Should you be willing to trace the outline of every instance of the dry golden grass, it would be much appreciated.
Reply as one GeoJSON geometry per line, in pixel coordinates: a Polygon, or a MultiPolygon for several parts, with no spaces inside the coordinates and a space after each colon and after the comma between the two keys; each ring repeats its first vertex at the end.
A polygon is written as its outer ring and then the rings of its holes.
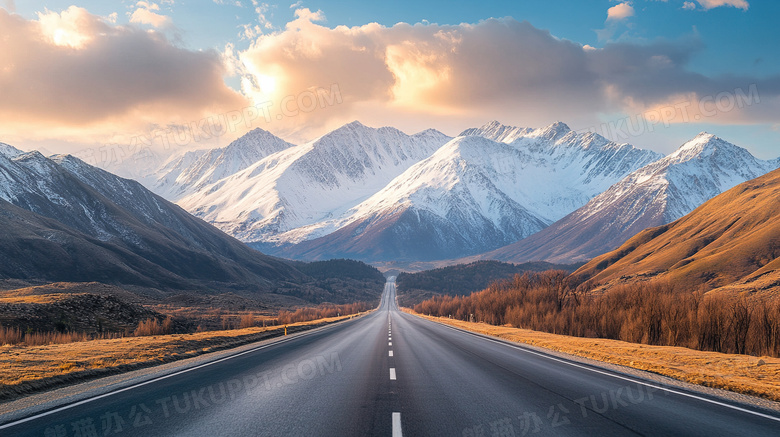
{"type": "Polygon", "coordinates": [[[0,295],[0,303],[31,303],[42,304],[53,303],[74,296],[69,294],[26,295],[0,295]]]}
{"type": "Polygon", "coordinates": [[[780,359],[776,358],[705,352],[679,347],[658,346],[644,345],[615,340],[572,337],[504,326],[495,326],[482,323],[475,323],[446,318],[422,315],[408,309],[403,310],[409,313],[430,320],[478,333],[489,335],[516,342],[523,343],[573,355],[651,372],[691,383],[764,398],[775,401],[780,401],[780,359]]]}
{"type": "MultiPolygon", "coordinates": [[[[205,353],[231,348],[284,334],[284,326],[258,327],[233,330],[112,339],[40,346],[0,346],[0,399],[7,400],[31,393],[78,381],[192,357],[205,353]]],[[[353,315],[315,320],[287,325],[288,333],[293,333],[357,316],[353,315]]]]}
{"type": "MultiPolygon", "coordinates": [[[[649,278],[661,278],[673,282],[679,287],[694,290],[701,286],[711,289],[721,287],[750,278],[756,279],[761,275],[780,269],[780,262],[777,258],[776,250],[780,236],[780,203],[776,202],[780,194],[780,171],[773,171],[764,176],[744,183],[708,201],[688,215],[670,224],[642,231],[615,250],[595,258],[574,273],[589,278],[591,283],[608,287],[615,284],[645,281],[649,278]]],[[[763,284],[763,288],[779,288],[775,282],[763,284]]]]}

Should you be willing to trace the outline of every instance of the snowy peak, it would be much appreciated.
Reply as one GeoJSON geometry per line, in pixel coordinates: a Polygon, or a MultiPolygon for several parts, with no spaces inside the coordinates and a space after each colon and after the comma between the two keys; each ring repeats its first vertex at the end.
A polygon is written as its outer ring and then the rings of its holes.
{"type": "Polygon", "coordinates": [[[25,153],[15,148],[14,147],[4,143],[0,143],[0,155],[2,155],[8,158],[12,158],[22,154],[25,153]]]}
{"type": "Polygon", "coordinates": [[[748,151],[708,133],[701,133],[667,157],[655,161],[633,172],[577,210],[531,237],[484,255],[485,258],[516,262],[539,260],[565,263],[576,262],[589,259],[616,248],[640,231],[669,223],[686,215],[711,198],[739,184],[760,176],[780,166],[780,161],[762,161],[752,156],[748,151]]]}
{"type": "Polygon", "coordinates": [[[259,155],[264,157],[288,148],[294,145],[287,142],[267,131],[260,128],[256,128],[231,143],[228,146],[221,150],[223,154],[240,153],[254,157],[259,155]]]}
{"type": "Polygon", "coordinates": [[[478,136],[499,142],[510,143],[521,137],[524,137],[533,131],[533,129],[516,127],[512,126],[504,125],[499,122],[494,120],[478,128],[473,128],[467,129],[460,133],[459,136],[478,136]]]}
{"type": "Polygon", "coordinates": [[[527,136],[532,137],[541,138],[554,141],[558,140],[562,138],[571,131],[568,125],[562,122],[556,122],[548,126],[533,131],[527,136]]]}
{"type": "Polygon", "coordinates": [[[30,171],[34,172],[38,176],[42,178],[46,178],[58,172],[58,168],[55,163],[48,159],[39,152],[37,151],[33,151],[20,154],[12,158],[14,162],[25,167],[30,171]]]}
{"type": "Polygon", "coordinates": [[[645,168],[637,171],[638,180],[654,179],[682,191],[677,197],[691,199],[696,199],[694,204],[679,205],[672,217],[677,218],[681,217],[706,200],[738,184],[762,175],[778,167],[778,161],[765,161],[756,158],[747,150],[708,133],[702,133],[683,145],[672,154],[645,168]],[[696,197],[706,194],[703,198],[696,197]],[[696,185],[692,181],[698,181],[696,185]]]}
{"type": "Polygon", "coordinates": [[[447,135],[435,129],[427,129],[417,133],[411,136],[418,139],[426,139],[434,141],[440,141],[443,143],[451,139],[447,135]]]}
{"type": "Polygon", "coordinates": [[[188,152],[170,161],[164,165],[153,186],[155,192],[170,200],[178,200],[222,179],[241,171],[247,168],[266,157],[295,146],[260,128],[256,128],[223,148],[188,152]]]}
{"type": "Polygon", "coordinates": [[[693,159],[707,157],[716,154],[734,155],[744,159],[749,157],[755,159],[747,150],[737,146],[709,133],[703,132],[684,144],[669,156],[670,162],[684,162],[693,159]]]}
{"type": "Polygon", "coordinates": [[[346,211],[378,192],[392,180],[411,166],[428,157],[451,138],[433,129],[410,136],[392,127],[373,128],[353,121],[315,140],[266,157],[243,170],[204,186],[197,191],[180,199],[179,205],[244,241],[289,242],[321,234],[327,226],[325,222],[339,217],[346,211]]]}
{"type": "Polygon", "coordinates": [[[300,157],[291,167],[308,176],[312,181],[332,187],[342,186],[341,176],[355,182],[367,177],[380,176],[383,181],[388,174],[386,169],[399,168],[404,170],[414,163],[429,156],[450,138],[442,135],[418,135],[410,136],[397,129],[390,127],[372,128],[355,121],[337,129],[304,146],[311,149],[300,157]]]}
{"type": "Polygon", "coordinates": [[[322,136],[310,143],[316,148],[337,149],[344,149],[344,145],[360,148],[367,150],[378,141],[386,142],[382,140],[408,136],[396,128],[388,127],[373,128],[364,125],[358,121],[354,121],[338,128],[322,136]]]}

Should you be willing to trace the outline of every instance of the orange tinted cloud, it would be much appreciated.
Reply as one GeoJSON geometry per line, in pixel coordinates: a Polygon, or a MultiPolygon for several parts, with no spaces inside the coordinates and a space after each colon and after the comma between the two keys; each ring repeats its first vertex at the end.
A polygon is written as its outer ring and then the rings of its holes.
{"type": "MultiPolygon", "coordinates": [[[[695,38],[641,44],[611,43],[599,49],[560,39],[531,25],[511,18],[490,19],[474,24],[446,25],[400,23],[387,28],[376,23],[353,27],[338,26],[334,28],[324,27],[322,13],[299,8],[296,18],[281,31],[258,37],[251,48],[238,55],[244,68],[248,95],[253,89],[260,99],[295,94],[307,89],[339,84],[344,103],[304,119],[288,120],[291,129],[307,126],[330,126],[357,119],[376,125],[390,124],[413,130],[433,125],[454,132],[465,124],[478,124],[493,117],[528,126],[536,126],[563,119],[576,127],[586,127],[597,120],[600,114],[639,113],[686,98],[697,104],[700,99],[756,84],[763,103],[706,118],[711,123],[751,119],[758,124],[774,118],[780,111],[775,103],[780,87],[780,78],[710,77],[689,71],[688,62],[703,45],[695,38]],[[257,78],[275,78],[273,96],[262,93],[257,78]]],[[[625,18],[633,13],[628,3],[611,13],[614,19],[625,18]]]]}
{"type": "Polygon", "coordinates": [[[27,138],[69,135],[76,141],[82,134],[85,140],[117,132],[139,133],[148,126],[190,121],[220,110],[227,111],[245,106],[247,100],[224,84],[225,69],[219,53],[215,51],[194,52],[177,47],[159,32],[142,30],[132,26],[115,26],[81,8],[72,6],[61,13],[47,11],[38,15],[38,20],[27,20],[0,8],[0,38],[3,42],[2,62],[0,66],[0,116],[4,120],[0,135],[13,138],[23,132],[27,138]]]}
{"type": "MultiPolygon", "coordinates": [[[[586,128],[598,122],[600,114],[635,114],[679,103],[679,99],[698,100],[755,84],[761,103],[706,118],[708,123],[771,122],[780,116],[780,78],[710,77],[689,71],[689,61],[702,46],[696,38],[645,44],[611,43],[597,49],[556,37],[528,23],[509,18],[485,20],[475,24],[446,25],[401,23],[388,27],[374,23],[353,27],[326,27],[323,13],[301,8],[283,30],[257,36],[248,49],[242,51],[229,44],[223,52],[186,50],[171,43],[161,32],[115,25],[74,6],[62,13],[47,12],[30,21],[0,9],[0,39],[7,41],[0,69],[0,114],[6,123],[0,126],[0,141],[13,142],[13,134],[33,138],[56,138],[71,141],[105,141],[106,137],[150,134],[157,126],[186,125],[209,116],[239,112],[249,104],[270,105],[273,117],[255,116],[252,127],[266,128],[295,142],[306,140],[355,118],[371,125],[394,125],[410,132],[434,126],[453,135],[463,128],[497,118],[511,124],[538,126],[562,119],[575,128],[586,128]],[[339,92],[329,105],[313,105],[311,110],[279,111],[282,107],[307,105],[320,89],[339,92]],[[239,76],[241,89],[235,91],[224,84],[224,76],[239,76]]],[[[216,140],[222,145],[242,131],[216,140]]]]}

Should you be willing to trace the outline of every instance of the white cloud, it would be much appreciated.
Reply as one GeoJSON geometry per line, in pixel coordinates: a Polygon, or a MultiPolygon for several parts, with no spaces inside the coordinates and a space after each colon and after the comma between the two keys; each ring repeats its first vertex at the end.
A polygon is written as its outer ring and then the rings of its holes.
{"type": "Polygon", "coordinates": [[[61,13],[54,12],[47,10],[42,13],[38,13],[38,21],[42,35],[51,43],[58,46],[78,49],[82,48],[92,40],[95,28],[101,25],[100,21],[88,13],[86,9],[72,6],[61,13]]]}
{"type": "Polygon", "coordinates": [[[272,29],[273,25],[272,24],[267,17],[268,12],[271,7],[268,3],[259,3],[255,2],[255,11],[258,16],[258,21],[261,27],[267,29],[272,29]]]}
{"type": "Polygon", "coordinates": [[[130,23],[145,24],[161,29],[170,26],[172,23],[171,17],[159,14],[152,11],[159,11],[160,7],[158,4],[144,1],[140,1],[136,4],[137,8],[130,17],[130,23]]]}
{"type": "Polygon", "coordinates": [[[622,20],[630,17],[635,15],[634,9],[629,2],[624,2],[612,7],[608,9],[608,15],[607,20],[622,20]]]}
{"type": "Polygon", "coordinates": [[[152,2],[140,1],[136,3],[136,7],[151,10],[160,10],[159,5],[156,4],[152,2]]]}
{"type": "Polygon", "coordinates": [[[707,10],[723,6],[727,6],[734,7],[739,9],[748,10],[750,4],[745,0],[695,0],[700,4],[703,9],[707,10]]]}
{"type": "Polygon", "coordinates": [[[696,8],[696,4],[693,2],[689,1],[685,1],[683,4],[682,9],[687,10],[695,10],[696,8]]]}

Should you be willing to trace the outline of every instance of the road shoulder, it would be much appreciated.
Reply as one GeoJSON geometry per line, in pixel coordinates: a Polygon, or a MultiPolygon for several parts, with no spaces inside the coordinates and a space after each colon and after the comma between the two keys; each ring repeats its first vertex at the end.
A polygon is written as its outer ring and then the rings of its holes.
{"type": "Polygon", "coordinates": [[[346,321],[358,319],[369,312],[355,317],[343,317],[338,320],[323,324],[311,325],[307,328],[290,332],[287,336],[283,334],[257,341],[250,342],[237,346],[157,365],[148,365],[141,368],[95,379],[94,377],[85,381],[33,394],[9,401],[0,403],[0,425],[91,398],[170,376],[174,374],[184,372],[235,356],[307,335],[332,328],[346,321]]]}
{"type": "Polygon", "coordinates": [[[780,412],[780,403],[773,399],[780,399],[780,387],[772,389],[775,385],[780,386],[780,379],[773,375],[780,370],[780,359],[764,357],[754,357],[696,351],[685,348],[642,345],[613,340],[571,337],[503,326],[496,326],[425,315],[403,308],[405,313],[472,334],[486,337],[543,354],[653,382],[666,387],[675,388],[776,413],[780,412]],[[765,364],[757,365],[760,360],[765,364]]]}

